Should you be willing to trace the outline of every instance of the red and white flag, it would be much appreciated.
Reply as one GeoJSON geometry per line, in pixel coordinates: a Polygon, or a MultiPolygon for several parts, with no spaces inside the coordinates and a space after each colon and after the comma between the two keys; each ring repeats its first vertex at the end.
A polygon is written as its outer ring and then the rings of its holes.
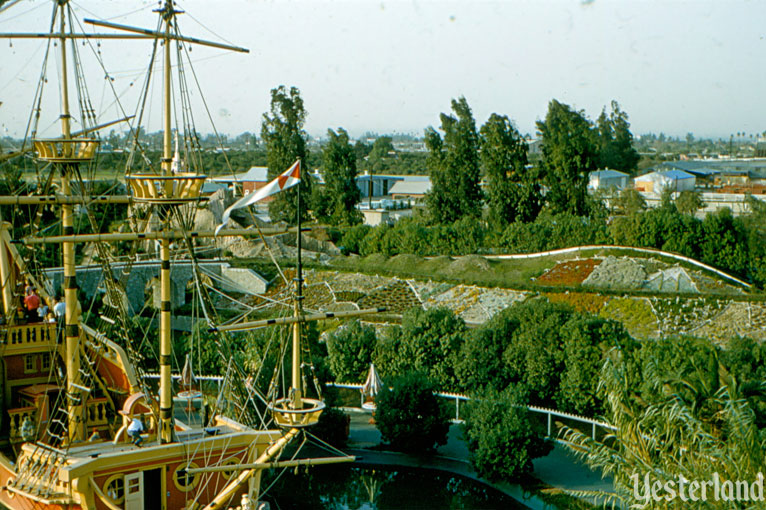
{"type": "Polygon", "coordinates": [[[275,194],[292,187],[300,183],[300,160],[296,160],[296,162],[287,170],[278,176],[273,180],[253,193],[246,195],[224,211],[222,218],[222,224],[217,227],[216,234],[227,224],[231,213],[234,210],[249,206],[267,197],[275,194]]]}

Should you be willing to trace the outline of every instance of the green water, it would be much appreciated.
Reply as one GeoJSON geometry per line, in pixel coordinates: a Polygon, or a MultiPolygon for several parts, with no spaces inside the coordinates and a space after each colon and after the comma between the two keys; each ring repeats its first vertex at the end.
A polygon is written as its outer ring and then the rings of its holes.
{"type": "MultiPolygon", "coordinates": [[[[302,510],[306,509],[341,510],[377,510],[422,509],[509,510],[526,508],[508,496],[488,486],[460,476],[432,470],[396,468],[359,468],[347,466],[323,466],[306,471],[301,469],[296,476],[292,470],[286,471],[262,498],[271,504],[271,510],[302,510]]],[[[266,488],[276,479],[274,474],[263,480],[262,488],[266,488]]]]}

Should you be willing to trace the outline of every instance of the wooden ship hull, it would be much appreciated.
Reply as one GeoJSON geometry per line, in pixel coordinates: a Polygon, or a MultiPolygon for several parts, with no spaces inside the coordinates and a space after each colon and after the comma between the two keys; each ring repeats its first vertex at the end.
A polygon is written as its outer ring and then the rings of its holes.
{"type": "MultiPolygon", "coordinates": [[[[0,34],[0,38],[42,37],[57,41],[61,65],[61,137],[31,140],[37,160],[49,167],[49,184],[57,176],[58,194],[0,198],[0,205],[57,206],[61,212],[61,235],[20,240],[28,246],[53,243],[61,246],[66,317],[27,323],[23,313],[16,313],[24,285],[46,289],[30,272],[11,238],[11,224],[0,222],[0,290],[3,312],[0,324],[0,504],[12,509],[157,510],[195,509],[216,510],[238,505],[255,507],[259,497],[261,473],[263,469],[353,461],[351,456],[278,461],[285,447],[308,426],[316,424],[324,407],[321,398],[307,398],[301,359],[301,323],[320,317],[303,315],[300,220],[297,229],[298,258],[291,317],[231,325],[214,324],[212,330],[222,332],[282,324],[292,327],[290,387],[261,396],[258,412],[251,412],[249,423],[260,423],[258,430],[223,415],[209,416],[202,394],[191,387],[173,397],[172,375],[170,241],[186,242],[193,253],[193,236],[264,235],[261,229],[217,231],[193,234],[174,222],[181,208],[199,204],[205,175],[177,170],[171,147],[171,44],[199,44],[238,51],[246,49],[180,36],[175,20],[178,12],[172,0],[164,0],[159,10],[162,30],[148,30],[89,20],[92,25],[127,31],[132,37],[152,40],[163,56],[163,150],[159,169],[147,173],[126,175],[130,195],[98,197],[98,203],[127,205],[158,216],[160,231],[92,234],[77,234],[73,225],[74,206],[95,200],[72,192],[81,167],[90,163],[97,154],[99,140],[89,135],[104,124],[76,133],[71,132],[66,65],[68,43],[84,38],[117,38],[112,34],[76,34],[66,28],[73,23],[68,0],[53,0],[54,18],[51,34],[0,34]],[[150,388],[140,372],[139,361],[124,321],[119,344],[83,323],[77,287],[74,247],[77,243],[144,242],[152,238],[159,246],[160,269],[159,344],[159,389],[150,388]],[[139,418],[145,428],[140,441],[128,435],[128,425],[139,418]]],[[[253,406],[251,388],[239,389],[241,419],[248,416],[247,406],[253,406]]],[[[300,160],[289,169],[291,178],[300,179],[300,160]]],[[[105,266],[103,280],[114,287],[111,269],[105,266]]],[[[369,310],[327,316],[361,315],[369,310]]],[[[41,292],[42,300],[52,305],[51,297],[41,292]]],[[[109,305],[118,310],[119,296],[109,305]]],[[[241,387],[246,374],[237,373],[241,387]]]]}

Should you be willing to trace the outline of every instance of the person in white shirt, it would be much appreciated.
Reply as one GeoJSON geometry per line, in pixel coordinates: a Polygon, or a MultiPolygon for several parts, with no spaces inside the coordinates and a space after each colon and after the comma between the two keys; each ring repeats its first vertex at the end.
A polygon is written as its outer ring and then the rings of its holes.
{"type": "Polygon", "coordinates": [[[139,417],[134,417],[127,430],[128,434],[132,439],[133,444],[140,447],[142,442],[141,434],[144,429],[143,425],[139,417]]]}
{"type": "Polygon", "coordinates": [[[65,302],[62,300],[60,295],[56,295],[54,298],[53,312],[57,322],[63,322],[65,318],[65,314],[66,306],[65,302]]]}

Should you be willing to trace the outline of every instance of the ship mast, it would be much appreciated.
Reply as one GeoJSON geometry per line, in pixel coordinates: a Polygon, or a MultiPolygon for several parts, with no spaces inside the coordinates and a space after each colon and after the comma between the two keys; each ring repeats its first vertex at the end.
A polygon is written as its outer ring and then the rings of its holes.
{"type": "MultiPolygon", "coordinates": [[[[85,440],[85,424],[82,418],[83,410],[83,391],[80,383],[79,328],[79,314],[80,310],[77,293],[74,247],[73,242],[64,242],[62,246],[64,277],[64,291],[66,307],[65,318],[65,330],[67,390],[68,438],[70,443],[85,440]]],[[[61,117],[62,139],[67,140],[71,139],[66,42],[66,8],[69,0],[62,0],[57,3],[60,14],[61,96],[61,117]]],[[[62,193],[67,196],[71,195],[70,179],[78,163],[65,161],[60,163],[62,193]]],[[[74,234],[73,221],[73,206],[69,204],[62,204],[62,235],[70,235],[74,234]]]]}
{"type": "MultiPolygon", "coordinates": [[[[172,391],[171,366],[171,292],[169,248],[169,239],[163,238],[160,242],[160,254],[161,266],[160,277],[161,297],[160,320],[160,364],[160,401],[159,405],[160,417],[160,429],[159,438],[161,443],[168,443],[172,441],[173,430],[172,391]]],[[[163,78],[164,76],[163,101],[164,128],[163,137],[163,155],[161,163],[163,176],[170,176],[171,172],[172,153],[171,112],[172,108],[171,101],[171,26],[177,12],[173,7],[173,0],[168,0],[160,13],[165,23],[163,78]]],[[[170,221],[173,206],[160,204],[159,213],[163,231],[167,230],[170,221]]],[[[166,180],[165,185],[165,194],[172,194],[172,180],[166,180]]]]}

